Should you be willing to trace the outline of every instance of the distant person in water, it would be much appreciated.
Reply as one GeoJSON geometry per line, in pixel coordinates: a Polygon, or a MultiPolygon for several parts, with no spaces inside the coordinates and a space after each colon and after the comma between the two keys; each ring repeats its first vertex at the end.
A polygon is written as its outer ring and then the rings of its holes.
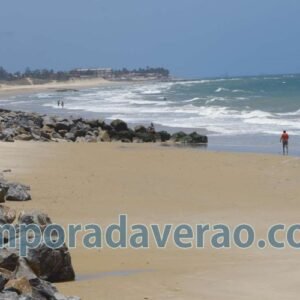
{"type": "Polygon", "coordinates": [[[288,133],[284,130],[281,136],[280,141],[282,143],[283,149],[283,155],[288,155],[288,143],[289,137],[288,133]]]}
{"type": "Polygon", "coordinates": [[[61,107],[64,108],[64,101],[61,101],[61,107]]]}
{"type": "Polygon", "coordinates": [[[60,100],[57,101],[57,105],[59,108],[60,104],[60,100]]]}

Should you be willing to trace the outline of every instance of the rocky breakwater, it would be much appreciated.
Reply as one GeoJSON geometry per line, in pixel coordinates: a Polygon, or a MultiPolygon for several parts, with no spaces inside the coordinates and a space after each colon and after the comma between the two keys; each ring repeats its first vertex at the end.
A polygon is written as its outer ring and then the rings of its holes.
{"type": "Polygon", "coordinates": [[[206,144],[208,141],[207,136],[201,135],[195,132],[188,134],[181,132],[176,133],[172,135],[166,131],[157,131],[152,127],[147,128],[143,126],[137,126],[133,129],[129,128],[126,122],[118,119],[113,121],[109,124],[99,119],[89,119],[69,117],[59,117],[42,115],[35,113],[18,112],[0,109],[0,140],[7,142],[13,142],[17,140],[28,141],[37,141],[48,142],[52,141],[87,142],[109,142],[118,141],[131,143],[132,142],[142,143],[153,142],[163,142],[193,144],[206,144]]]}
{"type": "MultiPolygon", "coordinates": [[[[22,236],[21,224],[25,225],[36,224],[42,233],[48,225],[53,224],[50,218],[47,214],[37,211],[22,211],[17,218],[17,212],[13,209],[7,206],[0,204],[0,300],[4,299],[11,300],[19,299],[26,300],[81,300],[77,297],[66,297],[58,292],[53,283],[58,282],[73,281],[76,277],[72,266],[70,254],[66,245],[55,249],[49,248],[43,240],[37,247],[29,248],[26,257],[20,256],[20,248],[22,236]]],[[[11,201],[24,201],[32,199],[29,193],[30,187],[19,183],[11,183],[5,180],[0,173],[0,202],[11,201]]],[[[30,244],[34,236],[26,236],[30,244]]],[[[55,241],[56,237],[54,234],[51,239],[55,241]]]]}

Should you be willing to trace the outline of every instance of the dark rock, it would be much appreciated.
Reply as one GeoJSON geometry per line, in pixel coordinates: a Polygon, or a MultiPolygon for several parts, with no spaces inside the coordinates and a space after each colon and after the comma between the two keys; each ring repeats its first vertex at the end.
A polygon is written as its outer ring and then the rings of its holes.
{"type": "Polygon", "coordinates": [[[58,249],[52,249],[48,248],[45,244],[40,244],[37,248],[33,249],[29,249],[28,254],[26,260],[29,266],[39,278],[52,282],[73,281],[75,278],[75,274],[71,262],[71,257],[66,245],[58,249]]]}
{"type": "Polygon", "coordinates": [[[19,224],[28,224],[26,225],[32,224],[36,224],[40,226],[41,227],[45,227],[50,224],[52,224],[52,222],[50,218],[47,214],[44,213],[39,211],[34,210],[32,211],[23,211],[19,214],[18,221],[19,224]]]}
{"type": "Polygon", "coordinates": [[[111,125],[113,128],[114,129],[119,132],[120,131],[127,131],[128,129],[127,123],[126,123],[123,121],[119,119],[117,119],[113,121],[112,120],[111,125]]]}
{"type": "Polygon", "coordinates": [[[171,137],[171,140],[175,142],[181,142],[186,138],[187,134],[181,131],[179,132],[174,133],[171,137]]]}
{"type": "Polygon", "coordinates": [[[157,139],[156,137],[157,141],[159,138],[161,142],[164,142],[170,140],[171,136],[167,131],[160,131],[156,133],[157,139]]]}
{"type": "Polygon", "coordinates": [[[150,133],[148,132],[144,133],[136,133],[135,135],[138,140],[142,142],[148,143],[149,142],[154,142],[156,141],[155,134],[150,133]]]}
{"type": "Polygon", "coordinates": [[[135,126],[134,131],[137,133],[147,133],[147,128],[145,126],[139,125],[140,126],[135,126]]]}
{"type": "Polygon", "coordinates": [[[9,280],[13,278],[13,272],[10,271],[2,268],[0,268],[0,291],[2,291],[5,285],[9,280]]]}
{"type": "Polygon", "coordinates": [[[194,132],[189,135],[192,139],[192,142],[190,143],[197,144],[204,143],[208,143],[208,139],[207,136],[201,135],[197,134],[199,133],[194,132]]]}
{"type": "Polygon", "coordinates": [[[64,130],[69,131],[74,124],[73,121],[69,120],[62,120],[64,121],[57,122],[54,127],[57,132],[60,130],[64,130]]]}
{"type": "Polygon", "coordinates": [[[0,249],[0,268],[2,268],[10,271],[14,271],[16,268],[18,264],[18,260],[19,258],[17,254],[14,251],[6,249],[7,248],[4,248],[0,249]]]}
{"type": "Polygon", "coordinates": [[[111,139],[118,141],[121,141],[130,140],[128,141],[132,142],[134,135],[135,135],[133,131],[129,129],[126,131],[114,131],[110,132],[110,135],[111,139]]]}

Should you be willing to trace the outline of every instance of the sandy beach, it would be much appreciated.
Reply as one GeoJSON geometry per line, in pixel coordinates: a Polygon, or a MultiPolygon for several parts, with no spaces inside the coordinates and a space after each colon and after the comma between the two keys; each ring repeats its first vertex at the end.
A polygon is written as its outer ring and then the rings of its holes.
{"type": "Polygon", "coordinates": [[[106,85],[114,84],[114,82],[106,80],[102,78],[91,78],[87,79],[71,79],[73,80],[59,82],[55,81],[43,84],[30,84],[26,85],[14,84],[0,84],[0,99],[9,96],[27,94],[35,93],[47,91],[53,91],[61,89],[82,89],[101,86],[106,85]]]}
{"type": "MultiPolygon", "coordinates": [[[[31,185],[33,200],[28,202],[7,203],[19,211],[23,209],[40,209],[48,213],[54,222],[65,225],[69,223],[98,223],[102,226],[117,222],[119,214],[128,214],[129,224],[140,223],[190,223],[225,223],[232,226],[242,223],[249,223],[254,226],[259,237],[264,237],[269,226],[276,223],[290,224],[299,222],[299,189],[300,162],[299,158],[252,154],[217,153],[141,144],[103,143],[99,144],[14,142],[0,144],[0,160],[2,169],[13,169],[5,176],[10,180],[16,180],[31,185]]],[[[241,250],[234,247],[228,250],[215,250],[208,248],[201,250],[180,250],[170,246],[163,250],[152,248],[148,250],[113,250],[106,248],[99,250],[85,250],[79,242],[78,248],[70,250],[78,281],[58,284],[59,290],[65,294],[81,296],[84,300],[107,299],[205,299],[213,300],[297,299],[300,290],[299,286],[300,264],[297,251],[289,249],[280,250],[270,249],[260,250],[256,248],[241,250]]]]}

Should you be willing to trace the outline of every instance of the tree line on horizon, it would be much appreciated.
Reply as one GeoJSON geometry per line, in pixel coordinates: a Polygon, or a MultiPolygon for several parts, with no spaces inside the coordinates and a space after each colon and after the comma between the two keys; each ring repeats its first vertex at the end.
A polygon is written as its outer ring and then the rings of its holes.
{"type": "MultiPolygon", "coordinates": [[[[68,80],[73,77],[72,74],[75,70],[65,71],[55,71],[52,69],[39,69],[31,70],[30,68],[26,68],[24,72],[17,71],[13,73],[9,72],[0,66],[0,81],[11,81],[18,80],[26,78],[30,78],[42,80],[51,80],[64,81],[68,80]]],[[[169,77],[170,73],[167,69],[161,67],[155,68],[149,67],[145,67],[147,68],[143,68],[128,70],[130,69],[125,68],[117,70],[112,70],[112,75],[115,77],[120,77],[125,75],[133,74],[142,76],[146,76],[152,74],[157,75],[161,77],[169,77]]]]}

